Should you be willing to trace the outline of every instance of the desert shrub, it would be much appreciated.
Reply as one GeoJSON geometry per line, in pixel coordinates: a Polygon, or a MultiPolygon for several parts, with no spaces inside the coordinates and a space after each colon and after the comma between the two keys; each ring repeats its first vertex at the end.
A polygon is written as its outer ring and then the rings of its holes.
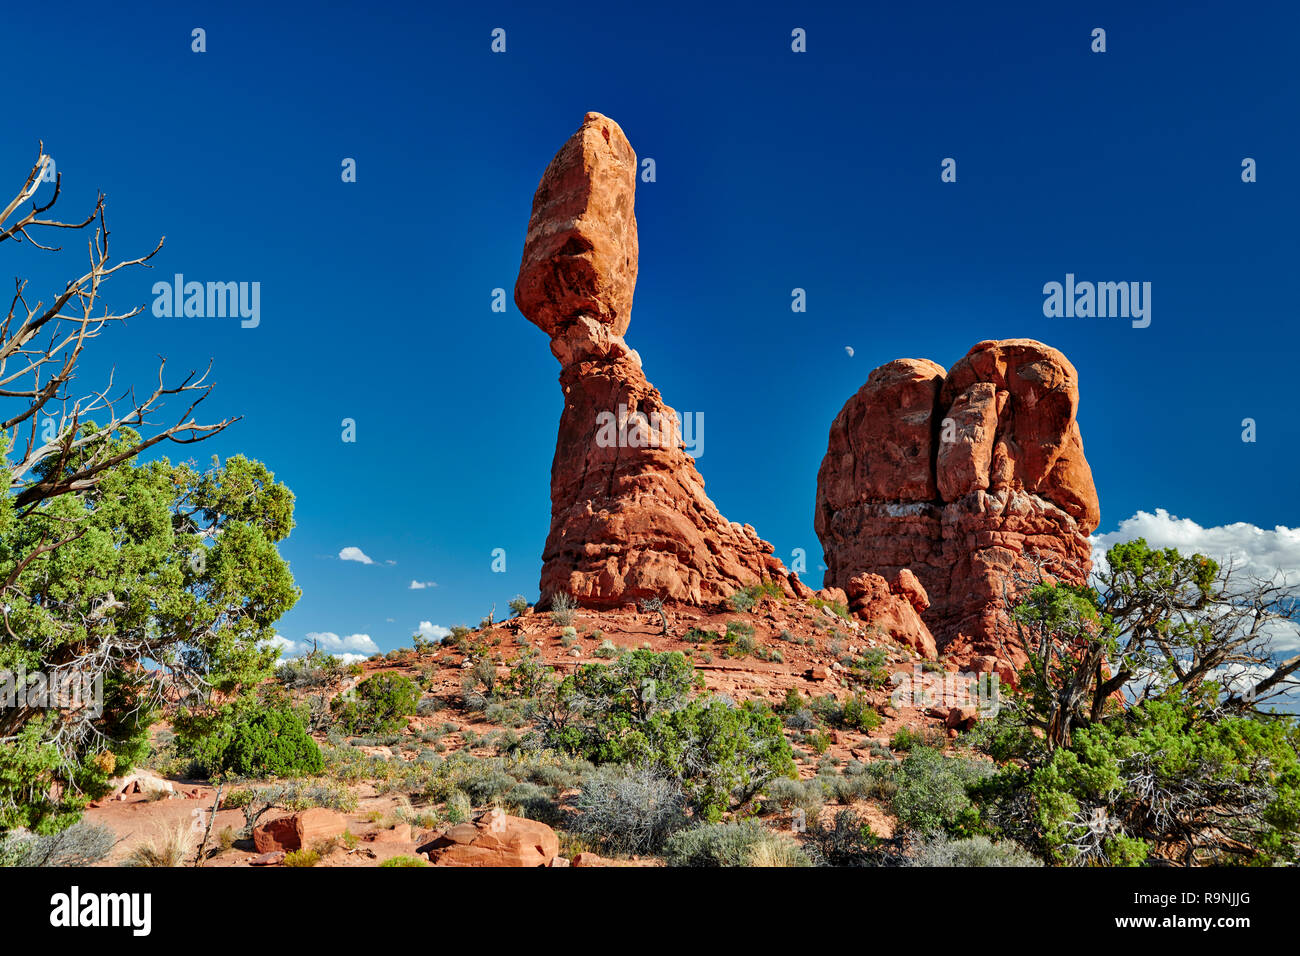
{"type": "Polygon", "coordinates": [[[449,822],[455,824],[466,822],[472,814],[472,804],[468,796],[463,791],[457,790],[451,793],[446,800],[445,811],[449,822]]]}
{"type": "Polygon", "coordinates": [[[626,762],[627,750],[624,741],[629,734],[642,728],[656,712],[681,706],[689,696],[694,679],[694,668],[680,652],[660,653],[640,649],[623,653],[610,665],[587,664],[548,688],[535,711],[546,746],[597,762],[626,762]]]}
{"type": "Polygon", "coordinates": [[[511,612],[516,616],[521,616],[528,611],[529,604],[528,600],[520,593],[508,602],[508,606],[511,612]]]}
{"type": "Polygon", "coordinates": [[[679,709],[657,713],[649,723],[639,759],[662,774],[682,781],[691,808],[702,819],[715,820],[735,802],[745,802],[775,777],[795,775],[793,758],[778,717],[765,706],[749,701],[738,707],[718,698],[693,701],[679,709]]]}
{"type": "Polygon", "coordinates": [[[303,718],[283,701],[264,703],[245,699],[223,707],[211,714],[195,715],[187,713],[178,714],[174,722],[179,753],[190,759],[200,774],[211,777],[226,774],[242,777],[293,777],[319,774],[324,766],[320,749],[308,732],[303,718]]]}
{"type": "Polygon", "coordinates": [[[872,799],[891,800],[897,789],[894,761],[878,761],[863,765],[855,761],[848,764],[841,775],[825,778],[824,785],[828,793],[840,803],[847,804],[862,799],[872,799]]]}
{"type": "Polygon", "coordinates": [[[773,833],[771,839],[763,840],[755,845],[749,856],[749,866],[759,868],[809,867],[814,865],[811,859],[793,839],[784,837],[773,833]]]}
{"type": "Polygon", "coordinates": [[[728,623],[727,635],[729,642],[726,652],[728,657],[741,658],[755,653],[758,647],[752,626],[744,625],[734,621],[728,623]]]}
{"type": "Polygon", "coordinates": [[[411,679],[403,675],[386,672],[371,677],[359,683],[351,694],[336,696],[331,706],[346,733],[385,734],[404,729],[407,717],[415,714],[421,695],[419,688],[411,679]]]}
{"type": "Polygon", "coordinates": [[[1025,769],[1010,765],[988,789],[989,795],[976,794],[1005,834],[1041,853],[1048,861],[1074,864],[1139,865],[1158,848],[1186,863],[1285,863],[1300,854],[1300,758],[1296,757],[1300,733],[1291,721],[1230,716],[1198,717],[1195,706],[1179,700],[1149,700],[1122,718],[1075,730],[1071,743],[1025,769]],[[1200,846],[1186,834],[1205,833],[1207,842],[1200,846]],[[1223,849],[1225,839],[1235,850],[1223,849]]]}
{"type": "Polygon", "coordinates": [[[551,619],[556,625],[567,626],[573,624],[577,602],[572,596],[563,592],[551,596],[551,619]]]}
{"type": "Polygon", "coordinates": [[[709,643],[716,638],[716,634],[711,631],[693,626],[687,630],[682,639],[688,643],[697,644],[709,643]]]}
{"type": "Polygon", "coordinates": [[[729,599],[730,606],[738,612],[747,612],[753,609],[759,601],[766,597],[771,597],[780,600],[783,596],[780,586],[774,580],[766,579],[759,583],[746,587],[734,593],[729,599]]]}
{"type": "Polygon", "coordinates": [[[841,724],[847,728],[854,729],[864,732],[870,732],[877,729],[884,720],[872,704],[864,695],[854,694],[845,701],[841,714],[841,724]]]}
{"type": "Polygon", "coordinates": [[[580,758],[551,754],[542,759],[524,762],[519,768],[517,774],[530,781],[555,790],[579,787],[589,774],[595,772],[595,767],[589,762],[580,758]]]}
{"type": "Polygon", "coordinates": [[[959,746],[987,754],[1000,763],[1015,759],[1026,759],[1046,749],[1029,725],[1023,708],[1014,701],[1002,703],[995,715],[988,719],[980,720],[959,738],[959,746]]]}
{"type": "Polygon", "coordinates": [[[612,665],[586,665],[550,689],[539,702],[536,715],[545,745],[600,763],[632,763],[681,782],[693,809],[708,819],[715,819],[735,800],[747,800],[771,778],[794,774],[792,755],[776,715],[764,705],[747,703],[739,708],[720,698],[688,700],[696,676],[692,664],[679,652],[661,653],[643,649],[622,654],[612,665]]]}
{"type": "Polygon", "coordinates": [[[850,809],[842,809],[836,813],[830,826],[823,825],[818,818],[811,818],[806,831],[809,843],[813,849],[812,856],[829,866],[861,866],[877,862],[875,858],[879,842],[868,824],[850,809]]]}
{"type": "Polygon", "coordinates": [[[733,610],[744,613],[752,610],[756,602],[754,597],[746,589],[735,593],[727,600],[733,610]]]}
{"type": "Polygon", "coordinates": [[[894,733],[890,741],[891,750],[902,752],[909,752],[916,748],[923,747],[940,750],[945,742],[945,736],[936,728],[924,728],[919,730],[903,727],[894,733]]]}
{"type": "Polygon", "coordinates": [[[807,708],[800,708],[799,710],[789,713],[785,719],[785,725],[793,730],[806,731],[815,728],[817,724],[816,718],[813,712],[807,708]]]}
{"type": "Polygon", "coordinates": [[[685,798],[679,781],[658,776],[646,768],[612,767],[601,769],[584,781],[576,802],[577,816],[570,828],[574,832],[598,842],[609,852],[630,854],[654,853],[660,850],[665,840],[685,824],[685,798]]]}
{"type": "Polygon", "coordinates": [[[962,757],[949,758],[930,748],[918,747],[899,765],[895,773],[897,788],[892,800],[892,809],[903,825],[925,833],[945,831],[959,835],[969,835],[978,824],[979,814],[969,795],[970,789],[994,774],[994,768],[985,761],[962,757]]]}
{"type": "Polygon", "coordinates": [[[812,606],[819,609],[826,608],[836,615],[847,620],[850,616],[848,607],[844,604],[814,597],[807,602],[812,606]]]}
{"type": "Polygon", "coordinates": [[[513,701],[506,703],[490,703],[484,709],[484,719],[493,724],[497,724],[512,729],[522,726],[526,721],[520,701],[513,701]]]}
{"type": "Polygon", "coordinates": [[[545,686],[548,677],[553,673],[553,669],[546,666],[538,653],[531,649],[520,653],[513,665],[508,676],[502,680],[502,692],[514,698],[527,699],[534,698],[545,686]]]}
{"type": "Polygon", "coordinates": [[[382,868],[423,867],[431,866],[428,861],[420,858],[408,855],[400,855],[389,858],[378,865],[382,868]]]}
{"type": "Polygon", "coordinates": [[[484,805],[503,800],[505,796],[517,783],[514,777],[500,768],[489,765],[481,765],[475,772],[461,777],[458,782],[458,788],[468,796],[472,804],[476,806],[484,805]]]}
{"type": "Polygon", "coordinates": [[[504,794],[503,801],[516,815],[549,824],[558,822],[560,818],[559,808],[556,801],[546,789],[532,782],[523,781],[517,783],[504,794]]]}
{"type": "Polygon", "coordinates": [[[920,842],[907,862],[910,866],[925,867],[1034,867],[1043,865],[1042,861],[1012,841],[994,842],[982,835],[955,840],[945,834],[935,833],[920,842]]]}
{"type": "Polygon", "coordinates": [[[776,778],[765,785],[764,792],[772,806],[789,812],[792,823],[796,813],[800,813],[804,821],[817,819],[825,802],[825,791],[821,780],[817,778],[806,780],[797,780],[786,778],[776,778]]]}
{"type": "Polygon", "coordinates": [[[756,820],[751,819],[735,823],[705,823],[680,831],[669,838],[664,845],[663,856],[669,866],[698,867],[744,867],[758,865],[757,861],[763,861],[770,865],[773,858],[780,859],[787,865],[807,866],[812,864],[805,856],[800,864],[781,844],[792,845],[789,839],[768,829],[756,820]]]}
{"type": "Polygon", "coordinates": [[[305,848],[287,853],[282,861],[282,865],[288,867],[315,867],[320,861],[321,855],[318,850],[305,848]]]}
{"type": "Polygon", "coordinates": [[[59,832],[48,835],[25,833],[10,833],[0,838],[0,867],[16,866],[27,867],[73,867],[90,866],[103,860],[111,851],[117,840],[113,831],[105,826],[81,821],[59,832]]]}
{"type": "Polygon", "coordinates": [[[167,868],[180,866],[190,847],[191,835],[190,825],[186,822],[177,824],[173,828],[162,829],[157,835],[139,844],[121,864],[127,867],[156,867],[167,868]]]}
{"type": "Polygon", "coordinates": [[[606,639],[592,652],[594,656],[598,658],[609,659],[615,658],[618,654],[618,647],[611,641],[606,639]]]}
{"type": "Polygon", "coordinates": [[[284,687],[294,689],[327,686],[342,679],[345,671],[341,661],[332,655],[309,656],[283,661],[276,671],[276,680],[284,687]]]}

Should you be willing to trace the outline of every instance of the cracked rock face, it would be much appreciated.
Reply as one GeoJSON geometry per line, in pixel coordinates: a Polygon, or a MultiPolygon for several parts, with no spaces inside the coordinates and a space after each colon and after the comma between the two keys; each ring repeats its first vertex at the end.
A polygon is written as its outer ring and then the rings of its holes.
{"type": "Polygon", "coordinates": [[[752,527],[725,520],[705,493],[703,479],[681,443],[679,417],[644,376],[639,356],[622,340],[630,321],[638,252],[634,199],[637,157],[618,124],[598,113],[588,113],[580,129],[565,143],[546,170],[535,195],[514,299],[520,311],[551,337],[551,350],[561,364],[560,383],[564,400],[551,476],[552,519],[543,557],[540,590],[543,602],[563,591],[589,607],[609,607],[648,597],[698,604],[724,599],[739,589],[771,576],[791,595],[796,582],[752,527]]]}
{"type": "Polygon", "coordinates": [[[948,371],[927,360],[898,360],[877,368],[835,418],[818,478],[815,524],[826,558],[825,586],[847,587],[856,576],[869,572],[889,577],[910,568],[931,600],[923,616],[943,650],[961,659],[988,656],[1017,665],[1026,660],[1005,612],[1004,591],[1037,565],[1061,581],[1083,583],[1091,568],[1088,536],[1099,523],[1099,505],[1076,418],[1079,399],[1077,372],[1061,352],[1033,340],[982,341],[948,371]]]}

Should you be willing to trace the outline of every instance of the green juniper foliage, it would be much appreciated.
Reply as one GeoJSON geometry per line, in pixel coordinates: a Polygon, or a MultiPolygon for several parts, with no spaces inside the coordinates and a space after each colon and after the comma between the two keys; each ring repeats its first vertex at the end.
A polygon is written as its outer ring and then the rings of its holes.
{"type": "MultiPolygon", "coordinates": [[[[1141,539],[1111,548],[1097,589],[1036,582],[1013,612],[1031,659],[1021,676],[1021,696],[1004,707],[994,722],[970,735],[972,743],[1003,764],[998,774],[969,788],[982,829],[994,837],[1009,837],[1050,861],[1065,864],[1138,865],[1153,857],[1184,864],[1293,863],[1300,859],[1300,734],[1295,717],[1260,706],[1267,695],[1290,685],[1300,657],[1278,662],[1263,624],[1295,627],[1296,602],[1286,582],[1241,579],[1204,556],[1152,549],[1141,539]]],[[[969,813],[961,812],[955,827],[936,821],[951,832],[969,832],[969,813]]]]}
{"type": "MultiPolygon", "coordinates": [[[[4,593],[10,637],[0,644],[0,671],[52,672],[59,669],[103,679],[103,714],[22,706],[0,710],[0,830],[23,826],[51,833],[75,821],[86,801],[104,794],[108,779],[129,769],[147,754],[147,733],[164,680],[181,689],[192,708],[204,709],[213,691],[236,696],[271,676],[277,651],[266,644],[275,634],[273,626],[300,595],[276,546],[292,530],[293,495],[261,464],[238,455],[201,471],[189,464],[129,457],[141,436],[124,427],[117,434],[99,437],[63,460],[58,472],[47,461],[36,468],[36,482],[56,483],[60,474],[84,467],[87,456],[129,455],[98,475],[97,484],[18,507],[16,498],[0,498],[0,581],[13,580],[4,593]],[[40,550],[54,538],[66,541],[53,550],[40,550]]],[[[82,435],[99,435],[93,423],[82,423],[82,435]]]]}

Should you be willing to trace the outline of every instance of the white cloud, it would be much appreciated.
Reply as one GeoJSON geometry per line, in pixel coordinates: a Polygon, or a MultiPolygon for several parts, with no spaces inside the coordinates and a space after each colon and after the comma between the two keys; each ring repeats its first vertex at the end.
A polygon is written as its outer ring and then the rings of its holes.
{"type": "Polygon", "coordinates": [[[1164,509],[1157,509],[1155,514],[1141,511],[1120,523],[1116,531],[1092,537],[1094,565],[1112,545],[1141,537],[1153,548],[1177,548],[1182,554],[1201,553],[1225,566],[1231,563],[1237,572],[1270,579],[1281,572],[1300,584],[1300,528],[1290,528],[1279,525],[1270,531],[1244,522],[1206,528],[1189,519],[1175,517],[1164,509]]]}
{"type": "Polygon", "coordinates": [[[380,650],[368,634],[353,634],[342,637],[332,632],[311,632],[306,635],[308,641],[314,641],[323,649],[331,652],[338,651],[349,651],[370,654],[376,653],[380,650]]]}
{"type": "Polygon", "coordinates": [[[363,552],[359,547],[352,546],[348,546],[341,549],[338,555],[339,559],[345,561],[353,561],[368,565],[376,563],[372,559],[363,552]]]}
{"type": "MultiPolygon", "coordinates": [[[[1281,525],[1269,530],[1242,522],[1206,528],[1191,520],[1174,516],[1164,509],[1156,509],[1154,514],[1142,511],[1121,522],[1116,531],[1091,537],[1094,569],[1105,569],[1105,552],[1116,543],[1142,538],[1153,548],[1175,548],[1185,555],[1202,553],[1225,567],[1231,564],[1235,574],[1289,583],[1295,586],[1293,593],[1300,598],[1300,528],[1289,528],[1281,525]]],[[[1293,621],[1272,621],[1263,625],[1262,631],[1269,639],[1274,654],[1293,653],[1300,648],[1300,629],[1293,621]]]]}
{"type": "Polygon", "coordinates": [[[434,641],[440,641],[449,636],[451,632],[449,628],[439,625],[435,625],[428,621],[422,621],[419,625],[417,632],[426,639],[434,641]]]}
{"type": "Polygon", "coordinates": [[[422,581],[412,580],[408,589],[414,590],[418,590],[438,587],[437,582],[431,581],[422,581]]]}
{"type": "Polygon", "coordinates": [[[306,635],[306,639],[302,641],[295,641],[278,634],[263,643],[263,646],[279,647],[281,654],[281,661],[303,656],[312,651],[315,647],[340,659],[345,663],[352,663],[365,660],[380,650],[367,634],[354,634],[341,637],[333,632],[313,632],[306,635]]]}

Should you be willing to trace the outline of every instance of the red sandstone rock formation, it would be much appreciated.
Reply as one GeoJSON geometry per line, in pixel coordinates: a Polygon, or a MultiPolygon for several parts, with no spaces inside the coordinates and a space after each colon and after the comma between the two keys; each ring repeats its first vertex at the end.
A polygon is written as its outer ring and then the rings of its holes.
{"type": "Polygon", "coordinates": [[[434,865],[452,867],[547,867],[559,854],[559,840],[554,830],[546,824],[505,814],[497,809],[481,813],[474,821],[453,826],[420,849],[434,865]]]}
{"type": "Polygon", "coordinates": [[[751,526],[726,521],[705,493],[703,480],[681,444],[679,417],[642,373],[640,357],[622,340],[629,324],[638,260],[637,228],[633,206],[637,168],[636,156],[617,122],[591,112],[546,169],[535,195],[514,299],[521,312],[551,337],[551,350],[560,363],[564,405],[551,475],[552,521],[544,552],[540,588],[543,602],[565,591],[587,606],[602,607],[651,596],[695,604],[727,597],[742,587],[772,576],[792,595],[795,582],[751,526]]]}
{"type": "Polygon", "coordinates": [[[902,569],[895,574],[892,583],[880,575],[868,572],[856,575],[847,581],[846,588],[850,610],[868,625],[879,629],[897,641],[909,646],[923,658],[933,660],[937,658],[936,642],[920,614],[930,606],[928,596],[910,570],[902,569]]]}
{"type": "Polygon", "coordinates": [[[983,656],[1018,664],[1025,658],[1004,611],[1003,592],[1017,573],[1030,574],[1036,563],[1062,581],[1082,583],[1091,569],[1088,536],[1099,522],[1099,505],[1076,419],[1079,398],[1077,372],[1063,354],[1034,340],[981,341],[947,373],[932,361],[903,359],[878,367],[835,418],[818,478],[815,526],[826,556],[825,586],[849,587],[864,571],[890,577],[910,568],[932,602],[923,616],[945,651],[962,660],[983,656]]]}
{"type": "Polygon", "coordinates": [[[263,854],[309,848],[314,844],[343,834],[347,829],[348,821],[342,814],[323,808],[310,808],[290,815],[261,823],[253,830],[253,839],[258,852],[263,854]]]}

